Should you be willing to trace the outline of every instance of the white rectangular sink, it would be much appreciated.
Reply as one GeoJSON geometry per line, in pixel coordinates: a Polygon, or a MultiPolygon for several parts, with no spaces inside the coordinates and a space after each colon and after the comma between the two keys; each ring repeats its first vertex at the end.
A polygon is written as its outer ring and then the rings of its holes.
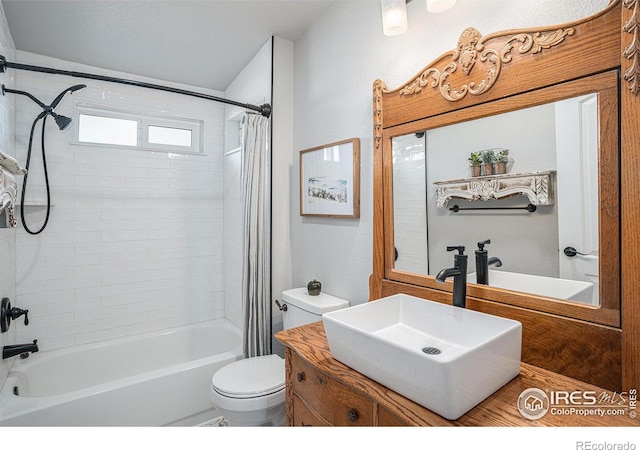
{"type": "MultiPolygon", "coordinates": [[[[525,292],[537,295],[589,304],[594,304],[594,284],[590,282],[573,280],[543,276],[509,272],[498,270],[488,270],[488,276],[489,286],[512,290],[525,292]]],[[[468,275],[468,282],[476,283],[476,274],[475,272],[468,275]]]]}
{"type": "Polygon", "coordinates": [[[519,374],[520,366],[522,326],[516,321],[401,294],[392,296],[325,314],[322,317],[331,353],[334,358],[359,372],[447,419],[454,421],[519,374]]]}

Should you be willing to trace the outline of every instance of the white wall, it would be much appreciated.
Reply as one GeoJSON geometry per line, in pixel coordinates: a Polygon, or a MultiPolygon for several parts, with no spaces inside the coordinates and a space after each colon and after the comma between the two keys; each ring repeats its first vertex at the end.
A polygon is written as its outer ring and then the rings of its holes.
{"type": "Polygon", "coordinates": [[[466,27],[473,26],[484,34],[506,29],[551,25],[579,19],[603,8],[608,4],[607,0],[525,0],[516,2],[508,0],[459,0],[454,8],[442,14],[428,14],[424,1],[413,1],[408,5],[409,32],[396,37],[385,37],[382,32],[379,1],[335,2],[295,44],[294,162],[291,183],[291,225],[294,285],[302,285],[314,277],[323,282],[323,290],[357,304],[368,299],[368,280],[372,265],[372,84],[377,79],[382,79],[389,88],[396,88],[441,54],[455,47],[460,34],[466,27]],[[300,218],[298,208],[298,151],[351,137],[361,137],[361,218],[357,220],[316,219],[300,218]]]}
{"type": "MultiPolygon", "coordinates": [[[[15,282],[16,272],[16,230],[11,228],[4,228],[5,224],[0,225],[0,298],[8,297],[14,307],[16,303],[16,286],[15,282]]],[[[15,157],[15,137],[14,133],[15,109],[15,97],[11,95],[0,96],[0,150],[15,157]]],[[[15,47],[8,28],[4,12],[0,3],[0,53],[9,61],[13,61],[15,57],[15,47]]],[[[16,326],[13,322],[8,332],[0,334],[0,348],[6,345],[10,345],[16,343],[16,326]]],[[[0,359],[0,388],[4,383],[8,372],[14,360],[12,359],[4,360],[0,359]]],[[[15,72],[11,71],[0,75],[0,83],[9,88],[14,88],[15,72]]],[[[5,213],[0,217],[5,220],[5,213]]]]}
{"type": "MultiPolygon", "coordinates": [[[[110,106],[204,120],[205,156],[70,144],[74,129],[60,132],[49,119],[46,134],[47,158],[53,206],[48,226],[41,235],[30,236],[19,226],[17,237],[17,283],[18,305],[30,310],[30,326],[18,325],[18,341],[38,339],[41,350],[70,346],[217,318],[224,317],[222,212],[223,180],[222,161],[224,108],[220,103],[169,93],[110,83],[20,71],[16,76],[16,88],[30,92],[47,104],[67,86],[84,82],[88,87],[65,98],[57,109],[59,113],[72,117],[74,100],[110,106]]],[[[19,51],[18,62],[134,79],[199,91],[222,97],[220,92],[197,89],[76,64],[19,51]]],[[[16,143],[18,160],[25,161],[30,127],[40,108],[24,96],[17,100],[16,143]]],[[[27,199],[44,199],[40,149],[34,146],[27,199]]],[[[38,229],[44,213],[44,207],[28,207],[26,214],[31,229],[38,229]]]]}
{"type": "MultiPolygon", "coordinates": [[[[293,96],[294,76],[294,43],[279,37],[274,37],[273,72],[273,86],[272,149],[272,165],[273,171],[272,188],[272,300],[282,299],[281,292],[298,286],[292,284],[292,262],[289,211],[291,196],[290,186],[292,174],[293,154],[293,136],[294,100],[293,96]]],[[[282,329],[282,314],[276,306],[272,304],[273,329],[274,333],[282,329]]],[[[284,348],[279,341],[272,339],[273,347],[273,352],[284,356],[284,348]]]]}

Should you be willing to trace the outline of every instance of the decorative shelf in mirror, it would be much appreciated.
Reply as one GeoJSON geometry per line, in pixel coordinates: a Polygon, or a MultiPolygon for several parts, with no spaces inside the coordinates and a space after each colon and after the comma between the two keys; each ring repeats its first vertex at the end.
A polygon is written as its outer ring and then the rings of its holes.
{"type": "Polygon", "coordinates": [[[464,199],[472,201],[498,199],[519,195],[527,196],[531,205],[550,205],[554,203],[553,188],[553,182],[554,170],[533,172],[495,175],[435,182],[436,187],[436,205],[440,208],[446,207],[449,200],[453,198],[464,199]]]}

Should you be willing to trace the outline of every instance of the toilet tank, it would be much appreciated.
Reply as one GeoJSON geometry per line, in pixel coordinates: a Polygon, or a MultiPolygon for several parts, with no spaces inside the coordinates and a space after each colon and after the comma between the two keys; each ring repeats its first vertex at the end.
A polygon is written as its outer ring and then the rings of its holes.
{"type": "Polygon", "coordinates": [[[282,292],[283,301],[286,306],[286,311],[283,311],[283,328],[286,329],[304,325],[321,320],[322,314],[333,311],[345,308],[350,306],[348,301],[325,293],[321,293],[316,296],[310,296],[307,291],[306,287],[287,290],[282,292]]]}

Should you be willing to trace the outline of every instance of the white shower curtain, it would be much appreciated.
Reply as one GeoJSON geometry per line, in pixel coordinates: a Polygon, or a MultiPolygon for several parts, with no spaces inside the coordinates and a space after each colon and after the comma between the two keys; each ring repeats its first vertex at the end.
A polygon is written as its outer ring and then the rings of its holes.
{"type": "Polygon", "coordinates": [[[243,268],[242,294],[244,323],[243,338],[244,357],[263,356],[271,353],[270,278],[270,157],[268,133],[269,120],[265,116],[248,113],[244,120],[243,135],[243,209],[244,213],[243,268]]]}

